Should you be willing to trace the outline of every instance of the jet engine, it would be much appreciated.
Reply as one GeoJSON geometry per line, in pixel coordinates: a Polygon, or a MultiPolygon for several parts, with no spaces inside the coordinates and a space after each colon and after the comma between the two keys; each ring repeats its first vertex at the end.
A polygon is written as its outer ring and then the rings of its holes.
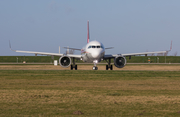
{"type": "Polygon", "coordinates": [[[123,68],[126,64],[126,58],[122,56],[117,56],[114,60],[114,65],[119,68],[123,68]]]}
{"type": "Polygon", "coordinates": [[[62,56],[61,58],[60,56],[59,63],[62,67],[69,67],[71,64],[71,58],[67,56],[62,56]]]}

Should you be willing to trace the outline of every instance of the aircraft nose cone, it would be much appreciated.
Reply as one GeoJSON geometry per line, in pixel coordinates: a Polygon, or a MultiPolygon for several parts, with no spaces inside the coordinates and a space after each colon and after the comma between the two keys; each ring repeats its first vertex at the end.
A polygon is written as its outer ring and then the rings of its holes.
{"type": "Polygon", "coordinates": [[[95,58],[96,58],[100,55],[99,54],[98,52],[94,52],[93,54],[92,52],[92,57],[95,58]]]}

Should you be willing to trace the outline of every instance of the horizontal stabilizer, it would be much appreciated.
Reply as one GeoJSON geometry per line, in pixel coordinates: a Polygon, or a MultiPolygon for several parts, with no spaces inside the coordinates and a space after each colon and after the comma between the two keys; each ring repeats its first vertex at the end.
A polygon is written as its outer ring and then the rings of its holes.
{"type": "Polygon", "coordinates": [[[74,48],[64,47],[65,49],[69,49],[81,51],[81,49],[74,48]]]}
{"type": "Polygon", "coordinates": [[[113,49],[115,47],[107,47],[109,48],[104,48],[107,49],[113,49]]]}

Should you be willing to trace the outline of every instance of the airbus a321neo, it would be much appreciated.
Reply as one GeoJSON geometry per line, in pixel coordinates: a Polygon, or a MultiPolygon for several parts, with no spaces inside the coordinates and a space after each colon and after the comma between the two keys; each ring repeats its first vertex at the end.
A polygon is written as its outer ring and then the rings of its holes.
{"type": "Polygon", "coordinates": [[[161,51],[151,52],[133,53],[125,54],[107,55],[105,54],[105,50],[108,49],[112,49],[110,48],[105,48],[102,43],[101,43],[98,41],[93,41],[89,42],[89,20],[87,23],[87,43],[85,47],[81,49],[71,48],[68,49],[72,49],[81,51],[81,55],[67,54],[54,53],[40,52],[30,51],[12,50],[10,44],[10,48],[12,51],[24,53],[32,53],[36,55],[38,54],[40,55],[44,55],[59,56],[59,62],[60,66],[65,67],[69,67],[70,65],[70,69],[73,70],[73,69],[77,70],[77,66],[75,63],[75,59],[80,60],[81,60],[84,62],[90,63],[94,63],[93,70],[97,70],[99,68],[95,65],[97,64],[103,60],[105,60],[107,61],[106,70],[111,69],[109,70],[113,70],[113,66],[111,64],[111,59],[114,59],[114,65],[118,68],[123,68],[126,64],[126,58],[124,57],[129,56],[127,57],[131,58],[131,56],[139,55],[143,55],[159,53],[165,53],[169,51],[161,51]]]}

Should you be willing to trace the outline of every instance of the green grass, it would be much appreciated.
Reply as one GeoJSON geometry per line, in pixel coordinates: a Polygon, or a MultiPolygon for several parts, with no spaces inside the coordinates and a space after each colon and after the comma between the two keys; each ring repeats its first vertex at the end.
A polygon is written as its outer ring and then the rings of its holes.
{"type": "Polygon", "coordinates": [[[68,70],[63,71],[49,70],[46,71],[42,70],[35,71],[31,70],[1,70],[0,73],[0,116],[78,116],[72,113],[76,111],[80,111],[84,114],[81,116],[151,116],[180,116],[180,71],[87,71],[72,71],[68,70]]]}
{"type": "Polygon", "coordinates": [[[131,56],[133,57],[129,60],[128,56],[127,58],[126,56],[127,62],[128,63],[148,63],[148,59],[149,59],[151,63],[166,63],[164,62],[169,63],[180,63],[180,56],[166,56],[166,59],[165,56],[146,56],[148,57],[142,56],[131,56]]]}
{"type": "MultiPolygon", "coordinates": [[[[28,62],[33,63],[53,63],[54,62],[51,56],[0,56],[0,62],[7,62],[18,63],[16,62],[21,63],[24,61],[26,61],[28,64],[28,62]]],[[[58,60],[60,58],[58,57],[54,57],[54,59],[58,60]]]]}

